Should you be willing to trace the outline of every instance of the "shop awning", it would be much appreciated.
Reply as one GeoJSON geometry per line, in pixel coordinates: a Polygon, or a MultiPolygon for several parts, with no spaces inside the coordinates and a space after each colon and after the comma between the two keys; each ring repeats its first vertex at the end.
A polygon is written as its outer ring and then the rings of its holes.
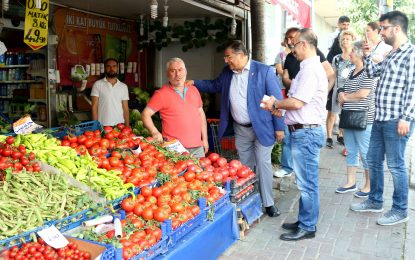
{"type": "Polygon", "coordinates": [[[276,5],[278,4],[291,15],[293,16],[295,20],[305,28],[307,28],[311,27],[311,2],[308,0],[271,0],[271,3],[276,5]]]}

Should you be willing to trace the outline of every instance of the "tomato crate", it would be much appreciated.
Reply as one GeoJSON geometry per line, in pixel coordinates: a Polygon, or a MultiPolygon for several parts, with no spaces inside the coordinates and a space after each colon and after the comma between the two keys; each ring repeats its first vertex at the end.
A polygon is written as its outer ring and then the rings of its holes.
{"type": "Polygon", "coordinates": [[[236,149],[235,142],[235,137],[233,136],[223,136],[220,140],[218,136],[218,132],[219,120],[217,119],[208,119],[209,129],[209,131],[211,135],[212,141],[214,148],[214,152],[219,154],[229,160],[236,159],[240,158],[239,157],[236,149]]]}
{"type": "Polygon", "coordinates": [[[250,185],[255,183],[258,181],[258,177],[255,175],[253,175],[253,176],[247,179],[242,183],[238,184],[237,181],[238,180],[231,180],[230,183],[230,195],[233,196],[237,195],[237,194],[250,185]]]}
{"type": "Polygon", "coordinates": [[[171,220],[167,220],[165,221],[167,228],[168,244],[169,248],[174,247],[177,243],[178,241],[184,237],[193,230],[195,229],[204,223],[206,219],[206,215],[207,211],[205,210],[206,206],[206,199],[204,198],[200,198],[198,202],[198,204],[200,208],[200,213],[192,219],[190,220],[173,230],[172,226],[172,222],[171,220]]]}
{"type": "MultiPolygon", "coordinates": [[[[4,250],[2,249],[6,249],[16,245],[17,246],[19,246],[24,243],[32,241],[36,235],[36,233],[44,228],[44,226],[42,226],[15,236],[10,237],[2,240],[0,240],[0,252],[4,250]]],[[[1,260],[1,256],[0,258],[1,260]]]]}
{"type": "Polygon", "coordinates": [[[230,195],[229,184],[227,183],[223,192],[224,192],[222,196],[216,201],[212,204],[208,206],[207,206],[205,210],[208,215],[209,213],[209,211],[217,212],[219,210],[224,206],[230,203],[230,195]]]}
{"type": "Polygon", "coordinates": [[[245,188],[245,189],[234,195],[231,195],[230,198],[231,202],[237,204],[241,203],[248,197],[252,194],[258,192],[258,188],[256,184],[257,183],[253,183],[245,188]],[[245,193],[244,190],[247,189],[247,190],[245,193]]]}
{"type": "Polygon", "coordinates": [[[89,121],[80,124],[68,127],[69,132],[70,132],[78,136],[82,134],[86,131],[92,131],[99,130],[102,132],[103,129],[101,125],[98,121],[89,121]]]}
{"type": "Polygon", "coordinates": [[[61,126],[59,127],[57,127],[46,129],[42,131],[41,132],[52,135],[54,137],[58,139],[64,139],[62,138],[68,134],[68,130],[67,127],[61,126]]]}
{"type": "Polygon", "coordinates": [[[139,254],[133,257],[132,260],[141,260],[143,259],[148,260],[153,259],[162,254],[166,253],[168,250],[168,238],[167,236],[163,236],[162,239],[153,246],[147,250],[146,250],[139,254]]]}

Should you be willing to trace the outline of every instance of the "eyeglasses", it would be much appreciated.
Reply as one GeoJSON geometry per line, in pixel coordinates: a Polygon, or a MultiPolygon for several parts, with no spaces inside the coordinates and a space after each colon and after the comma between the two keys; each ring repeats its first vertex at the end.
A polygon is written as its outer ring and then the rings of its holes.
{"type": "Polygon", "coordinates": [[[380,26],[380,30],[385,30],[391,27],[395,27],[395,25],[386,25],[384,26],[380,26]]]}
{"type": "Polygon", "coordinates": [[[233,58],[239,53],[232,53],[234,54],[226,55],[223,57],[225,61],[228,60],[233,60],[233,58]]]}

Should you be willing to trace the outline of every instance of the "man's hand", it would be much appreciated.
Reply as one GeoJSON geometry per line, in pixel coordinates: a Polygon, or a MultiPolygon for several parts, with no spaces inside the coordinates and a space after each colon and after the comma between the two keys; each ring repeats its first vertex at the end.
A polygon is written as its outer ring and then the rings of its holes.
{"type": "Polygon", "coordinates": [[[157,131],[157,132],[152,133],[152,138],[153,136],[154,141],[161,143],[163,142],[163,138],[160,132],[157,131]]]}
{"type": "Polygon", "coordinates": [[[284,136],[284,131],[275,131],[276,138],[278,143],[282,142],[283,139],[285,135],[284,136]]]}
{"type": "Polygon", "coordinates": [[[276,101],[275,97],[271,96],[270,97],[268,100],[264,101],[262,100],[261,102],[262,106],[261,104],[262,109],[269,111],[271,111],[271,113],[274,109],[275,111],[273,104],[274,106],[274,102],[276,101]]]}
{"type": "Polygon", "coordinates": [[[208,152],[209,148],[208,140],[201,140],[203,141],[204,153],[206,154],[208,152]]]}
{"type": "Polygon", "coordinates": [[[400,136],[406,136],[409,132],[410,126],[410,122],[405,121],[403,120],[399,120],[398,123],[397,131],[400,136]]]}
{"type": "Polygon", "coordinates": [[[188,86],[190,86],[194,85],[194,80],[186,80],[184,84],[188,86]]]}

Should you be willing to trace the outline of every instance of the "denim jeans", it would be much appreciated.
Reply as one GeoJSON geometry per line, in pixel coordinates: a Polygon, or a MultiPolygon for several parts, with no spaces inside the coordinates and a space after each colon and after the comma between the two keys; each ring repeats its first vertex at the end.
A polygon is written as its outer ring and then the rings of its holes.
{"type": "Polygon", "coordinates": [[[300,191],[299,210],[298,216],[299,226],[301,228],[308,231],[315,231],[319,215],[320,201],[318,179],[319,167],[319,161],[320,149],[323,145],[324,141],[324,135],[322,127],[301,129],[291,132],[291,137],[290,139],[294,170],[296,174],[297,181],[297,185],[300,191]]]}
{"type": "Polygon", "coordinates": [[[288,126],[286,126],[284,132],[284,136],[285,134],[282,144],[281,164],[281,168],[286,172],[289,173],[293,172],[293,161],[291,152],[290,141],[290,133],[288,129],[288,126]]]}
{"type": "Polygon", "coordinates": [[[344,129],[344,139],[346,148],[348,153],[346,157],[346,162],[347,166],[352,166],[359,167],[359,152],[362,161],[363,167],[367,171],[368,167],[366,158],[369,145],[372,127],[372,124],[368,124],[366,129],[364,130],[344,129]]]}
{"type": "Polygon", "coordinates": [[[367,161],[369,168],[370,182],[371,190],[368,199],[377,204],[383,204],[384,176],[384,159],[386,154],[387,166],[393,178],[393,184],[394,186],[392,210],[393,211],[405,217],[407,216],[408,198],[408,178],[407,169],[405,165],[404,155],[407,142],[414,129],[414,124],[411,122],[409,133],[405,136],[400,136],[397,131],[398,120],[391,120],[387,121],[375,121],[372,127],[371,139],[367,156],[367,161]]]}

